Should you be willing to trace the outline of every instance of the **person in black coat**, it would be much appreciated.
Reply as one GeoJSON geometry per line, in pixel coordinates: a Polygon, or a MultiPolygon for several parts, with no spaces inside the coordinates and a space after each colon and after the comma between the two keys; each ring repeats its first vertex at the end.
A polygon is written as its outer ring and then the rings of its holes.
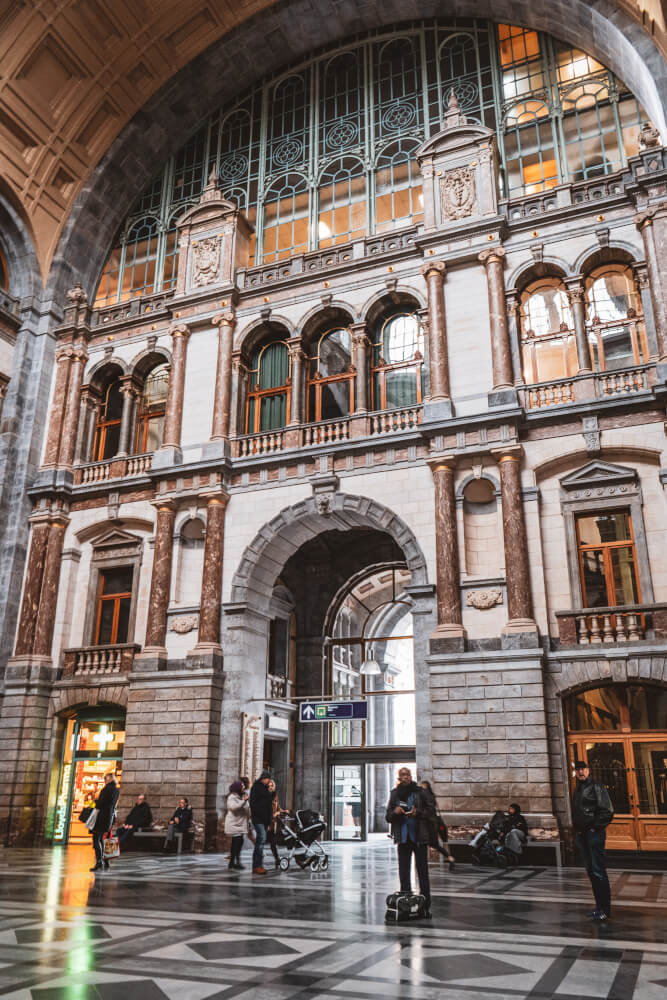
{"type": "Polygon", "coordinates": [[[411,893],[411,861],[414,853],[421,894],[424,896],[426,913],[430,916],[430,884],[428,866],[427,849],[431,836],[428,805],[425,798],[423,789],[413,781],[411,771],[405,766],[398,771],[398,785],[392,790],[386,810],[386,821],[390,824],[392,836],[397,846],[400,884],[401,892],[411,893]]]}
{"type": "Polygon", "coordinates": [[[170,818],[166,833],[164,844],[164,849],[167,850],[177,833],[186,833],[190,828],[192,820],[192,810],[189,805],[189,801],[186,797],[182,797],[179,801],[179,805],[170,818]]]}
{"type": "Polygon", "coordinates": [[[96,871],[108,869],[110,865],[109,861],[104,858],[103,847],[103,838],[110,833],[114,820],[119,791],[114,779],[114,772],[105,774],[105,784],[99,795],[95,804],[98,814],[92,832],[93,846],[95,851],[96,863],[90,871],[96,871]]]}
{"type": "Polygon", "coordinates": [[[505,818],[503,834],[504,832],[503,844],[518,857],[522,852],[523,844],[527,841],[528,835],[528,829],[526,821],[522,813],[520,804],[511,802],[508,813],[505,818]]]}
{"type": "Polygon", "coordinates": [[[267,840],[268,831],[273,822],[273,811],[272,794],[268,787],[272,779],[269,771],[263,771],[254,783],[251,790],[249,800],[251,815],[251,820],[255,830],[256,838],[252,862],[253,874],[266,874],[267,872],[263,864],[263,854],[264,846],[267,840]]]}
{"type": "Polygon", "coordinates": [[[574,764],[576,780],[576,786],[572,801],[572,812],[573,824],[576,835],[576,846],[581,856],[591,883],[595,899],[596,907],[590,915],[592,919],[603,922],[609,918],[611,911],[611,892],[606,867],[605,847],[606,839],[606,828],[612,821],[614,814],[613,806],[607,788],[593,781],[586,761],[576,760],[574,764]]]}
{"type": "Polygon", "coordinates": [[[121,845],[136,832],[145,829],[150,828],[153,822],[152,811],[145,799],[145,795],[143,793],[138,796],[135,804],[126,817],[124,824],[117,828],[116,834],[120,845],[121,845]]]}
{"type": "Polygon", "coordinates": [[[421,780],[420,785],[423,791],[427,809],[430,832],[429,846],[437,851],[448,860],[450,870],[454,871],[455,860],[449,849],[447,827],[439,812],[435,794],[429,781],[421,780]]]}

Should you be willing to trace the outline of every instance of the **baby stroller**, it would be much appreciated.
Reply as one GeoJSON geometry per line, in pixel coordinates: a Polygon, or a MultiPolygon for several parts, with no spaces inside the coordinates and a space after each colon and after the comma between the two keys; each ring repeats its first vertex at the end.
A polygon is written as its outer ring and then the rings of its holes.
{"type": "Polygon", "coordinates": [[[503,811],[497,811],[478,833],[471,840],[470,845],[473,849],[472,858],[472,864],[483,866],[491,866],[505,869],[518,864],[518,857],[504,845],[505,827],[507,817],[503,811]]]}
{"type": "Polygon", "coordinates": [[[287,853],[280,856],[279,867],[282,872],[288,871],[292,858],[303,869],[309,866],[313,872],[327,871],[329,859],[318,840],[326,825],[323,817],[317,813],[306,809],[296,811],[294,816],[284,816],[277,819],[276,845],[287,848],[287,853]]]}

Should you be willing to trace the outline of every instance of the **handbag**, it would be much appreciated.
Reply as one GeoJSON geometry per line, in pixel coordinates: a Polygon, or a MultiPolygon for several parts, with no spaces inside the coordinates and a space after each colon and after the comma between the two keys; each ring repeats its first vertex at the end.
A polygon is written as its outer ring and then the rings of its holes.
{"type": "Polygon", "coordinates": [[[99,814],[99,810],[97,808],[93,808],[90,813],[88,817],[85,821],[85,826],[92,832],[96,824],[97,818],[99,814]]]}
{"type": "Polygon", "coordinates": [[[93,807],[89,806],[85,806],[81,811],[78,818],[81,822],[85,823],[88,819],[92,811],[93,807]]]}
{"type": "Polygon", "coordinates": [[[120,857],[120,851],[118,837],[110,836],[103,840],[103,851],[105,860],[120,857]]]}

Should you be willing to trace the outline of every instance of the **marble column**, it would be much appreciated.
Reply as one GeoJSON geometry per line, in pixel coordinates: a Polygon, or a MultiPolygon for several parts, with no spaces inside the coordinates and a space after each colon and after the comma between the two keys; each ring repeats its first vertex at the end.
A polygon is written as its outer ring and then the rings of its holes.
{"type": "Polygon", "coordinates": [[[26,570],[22,604],[16,640],[15,651],[15,656],[29,656],[33,651],[35,630],[39,608],[46,551],[50,527],[47,518],[33,522],[30,546],[26,570]]]}
{"type": "Polygon", "coordinates": [[[197,651],[204,649],[220,651],[220,629],[225,513],[229,497],[224,491],[207,498],[207,518],[200,604],[199,633],[197,651]]]}
{"type": "Polygon", "coordinates": [[[218,342],[217,365],[211,440],[219,440],[228,441],[230,434],[233,336],[235,324],[235,314],[230,311],[215,316],[212,321],[213,325],[218,327],[218,342]]]}
{"type": "Polygon", "coordinates": [[[645,261],[633,265],[633,272],[639,292],[650,360],[655,360],[658,355],[658,351],[653,312],[653,306],[647,268],[645,261]]]}
{"type": "MultiPolygon", "coordinates": [[[[462,624],[462,615],[460,591],[460,572],[455,494],[455,478],[456,458],[452,454],[429,461],[434,483],[437,603],[437,628],[430,639],[446,641],[448,648],[463,650],[465,634],[462,624]]],[[[445,649],[444,643],[439,642],[440,652],[445,649]]]]}
{"type": "Polygon", "coordinates": [[[635,217],[635,222],[642,235],[644,246],[658,353],[659,378],[667,378],[667,203],[643,211],[635,217]]]}
{"type": "Polygon", "coordinates": [[[444,283],[446,272],[446,264],[442,261],[433,260],[422,265],[421,271],[426,280],[428,297],[429,359],[429,367],[430,385],[428,402],[442,404],[451,411],[451,407],[444,292],[444,283]]]}
{"type": "Polygon", "coordinates": [[[36,656],[51,656],[53,635],[58,595],[64,537],[69,519],[64,516],[56,516],[50,523],[45,555],[40,602],[36,621],[33,651],[36,656]]]}
{"type": "Polygon", "coordinates": [[[175,518],[175,507],[171,501],[156,501],[157,514],[153,563],[148,610],[145,647],[144,653],[165,653],[167,614],[170,594],[172,567],[173,533],[175,518]]]}
{"type": "Polygon", "coordinates": [[[49,423],[43,462],[44,466],[55,466],[58,460],[67,396],[71,365],[74,352],[71,347],[66,347],[56,351],[56,367],[54,391],[51,402],[49,423]]]}
{"type": "Polygon", "coordinates": [[[507,595],[508,621],[503,631],[504,645],[533,646],[537,643],[537,629],[534,619],[531,590],[531,579],[526,526],[521,483],[521,462],[523,450],[519,444],[492,452],[498,461],[501,489],[503,533],[507,595]]]}
{"type": "Polygon", "coordinates": [[[121,424],[119,438],[119,448],[115,458],[124,457],[134,450],[132,447],[131,434],[135,406],[138,396],[138,390],[133,381],[132,376],[126,376],[121,379],[121,392],[123,396],[123,404],[121,418],[121,424]]]}
{"type": "Polygon", "coordinates": [[[291,394],[289,426],[296,426],[306,422],[305,408],[304,363],[306,359],[302,344],[301,338],[290,338],[287,343],[291,365],[291,394]]]}
{"type": "Polygon", "coordinates": [[[183,409],[187,347],[187,343],[190,332],[189,327],[183,323],[171,328],[170,332],[172,337],[172,360],[170,369],[168,393],[166,407],[162,449],[179,449],[181,442],[182,419],[183,409]]]}
{"type": "Polygon", "coordinates": [[[352,363],[356,369],[355,382],[355,398],[354,413],[364,413],[368,411],[368,385],[369,357],[371,346],[370,341],[367,335],[365,322],[350,326],[352,353],[352,363]]]}
{"type": "MultiPolygon", "coordinates": [[[[507,318],[507,310],[503,272],[505,253],[504,247],[494,247],[482,251],[477,257],[485,267],[487,283],[491,345],[493,393],[513,389],[512,359],[507,318]]],[[[510,401],[500,397],[497,403],[510,401]]]]}
{"type": "Polygon", "coordinates": [[[566,280],[567,293],[570,305],[572,310],[578,366],[578,374],[590,374],[592,370],[592,365],[590,349],[586,327],[585,292],[582,278],[578,277],[574,280],[566,280]]]}
{"type": "Polygon", "coordinates": [[[78,422],[80,414],[81,393],[83,381],[83,376],[87,359],[87,353],[84,348],[78,347],[73,352],[62,433],[59,454],[59,464],[69,466],[73,465],[78,428],[78,422]]]}
{"type": "Polygon", "coordinates": [[[230,426],[230,436],[235,437],[246,433],[246,421],[245,416],[247,395],[248,367],[247,363],[240,351],[235,351],[232,355],[231,365],[232,369],[232,408],[230,426]]]}
{"type": "Polygon", "coordinates": [[[506,302],[508,330],[511,348],[514,386],[521,386],[525,384],[523,373],[523,361],[521,351],[520,301],[517,293],[506,293],[506,302]]]}

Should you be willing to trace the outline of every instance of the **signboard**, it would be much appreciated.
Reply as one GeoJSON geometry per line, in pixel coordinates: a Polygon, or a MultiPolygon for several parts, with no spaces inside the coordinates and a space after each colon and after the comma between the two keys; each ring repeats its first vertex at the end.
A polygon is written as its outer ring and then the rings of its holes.
{"type": "Polygon", "coordinates": [[[300,707],[300,721],[320,723],[333,721],[354,719],[358,720],[367,719],[367,703],[363,701],[345,701],[343,702],[303,702],[300,707]]]}

